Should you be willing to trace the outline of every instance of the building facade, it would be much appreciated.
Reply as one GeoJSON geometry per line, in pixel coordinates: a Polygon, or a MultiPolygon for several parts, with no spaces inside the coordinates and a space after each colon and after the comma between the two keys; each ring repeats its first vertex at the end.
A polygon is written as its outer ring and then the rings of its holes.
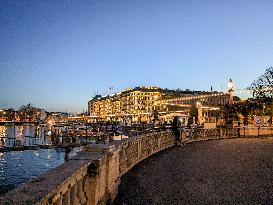
{"type": "Polygon", "coordinates": [[[88,102],[88,109],[90,116],[94,118],[110,120],[113,119],[120,121],[122,121],[124,117],[130,116],[132,122],[139,122],[144,121],[146,122],[151,121],[151,115],[153,114],[155,107],[155,102],[162,98],[162,93],[160,88],[156,87],[146,87],[142,86],[140,87],[136,87],[132,89],[130,88],[125,90],[121,92],[106,96],[96,96],[88,102]]]}
{"type": "Polygon", "coordinates": [[[92,118],[94,122],[101,121],[125,121],[129,118],[131,122],[150,122],[154,119],[155,115],[166,115],[170,113],[182,113],[188,116],[191,106],[195,106],[197,102],[201,103],[203,107],[208,109],[227,104],[229,101],[229,93],[217,92],[185,91],[177,91],[164,89],[164,90],[158,87],[150,87],[142,86],[124,90],[124,91],[110,95],[104,96],[97,95],[88,102],[88,109],[90,117],[92,118]]]}

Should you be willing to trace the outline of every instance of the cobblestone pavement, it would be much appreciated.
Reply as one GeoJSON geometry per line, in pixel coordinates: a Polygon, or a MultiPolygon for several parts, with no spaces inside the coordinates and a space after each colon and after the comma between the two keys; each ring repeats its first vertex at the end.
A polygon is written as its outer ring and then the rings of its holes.
{"type": "Polygon", "coordinates": [[[230,139],[201,142],[197,142],[189,144],[184,147],[173,147],[154,155],[138,164],[122,177],[119,192],[113,204],[150,204],[195,204],[273,204],[273,139],[253,139],[230,139]]]}

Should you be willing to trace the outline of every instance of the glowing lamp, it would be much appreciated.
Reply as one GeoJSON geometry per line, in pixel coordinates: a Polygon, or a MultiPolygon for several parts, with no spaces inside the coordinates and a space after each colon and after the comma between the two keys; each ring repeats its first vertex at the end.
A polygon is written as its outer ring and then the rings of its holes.
{"type": "Polygon", "coordinates": [[[229,90],[233,90],[234,88],[234,84],[232,80],[230,79],[228,84],[229,90]]]}
{"type": "Polygon", "coordinates": [[[196,102],[196,106],[199,107],[201,107],[201,102],[197,101],[199,102],[196,102]]]}

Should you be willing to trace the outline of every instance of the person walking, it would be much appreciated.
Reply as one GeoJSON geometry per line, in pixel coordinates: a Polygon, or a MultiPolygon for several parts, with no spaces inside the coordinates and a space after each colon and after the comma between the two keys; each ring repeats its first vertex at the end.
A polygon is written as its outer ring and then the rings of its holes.
{"type": "Polygon", "coordinates": [[[173,134],[175,135],[175,145],[180,145],[181,143],[180,135],[179,124],[178,116],[175,116],[173,120],[172,127],[173,134]]]}

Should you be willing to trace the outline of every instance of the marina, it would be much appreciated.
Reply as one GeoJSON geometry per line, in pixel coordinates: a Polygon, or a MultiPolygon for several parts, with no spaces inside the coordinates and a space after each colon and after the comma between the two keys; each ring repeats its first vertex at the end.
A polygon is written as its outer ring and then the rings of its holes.
{"type": "Polygon", "coordinates": [[[8,125],[0,125],[0,152],[11,151],[34,150],[39,148],[46,149],[56,147],[64,147],[69,146],[76,147],[87,144],[92,143],[92,144],[96,143],[99,138],[96,136],[102,136],[102,133],[94,132],[91,131],[90,128],[85,127],[84,129],[78,126],[66,126],[58,125],[54,126],[40,125],[31,124],[19,125],[10,124],[8,125]]]}
{"type": "Polygon", "coordinates": [[[78,122],[72,123],[68,124],[58,123],[49,126],[46,124],[37,125],[33,124],[17,125],[12,124],[0,126],[0,152],[13,151],[32,150],[41,149],[56,148],[75,147],[79,147],[84,145],[100,143],[98,144],[106,144],[114,140],[119,140],[133,136],[136,136],[140,134],[152,132],[152,125],[147,124],[143,125],[141,124],[137,124],[129,126],[114,125],[100,124],[89,124],[84,126],[82,122],[78,122]]]}
{"type": "Polygon", "coordinates": [[[120,126],[109,126],[96,124],[85,126],[78,122],[70,125],[59,124],[54,126],[41,125],[26,123],[19,125],[9,124],[0,126],[0,195],[3,195],[10,190],[25,182],[26,182],[48,170],[58,166],[62,164],[70,158],[76,155],[83,145],[93,144],[97,143],[102,144],[106,144],[112,141],[125,139],[129,136],[135,136],[139,134],[151,132],[147,127],[137,126],[124,127],[120,126]]]}

